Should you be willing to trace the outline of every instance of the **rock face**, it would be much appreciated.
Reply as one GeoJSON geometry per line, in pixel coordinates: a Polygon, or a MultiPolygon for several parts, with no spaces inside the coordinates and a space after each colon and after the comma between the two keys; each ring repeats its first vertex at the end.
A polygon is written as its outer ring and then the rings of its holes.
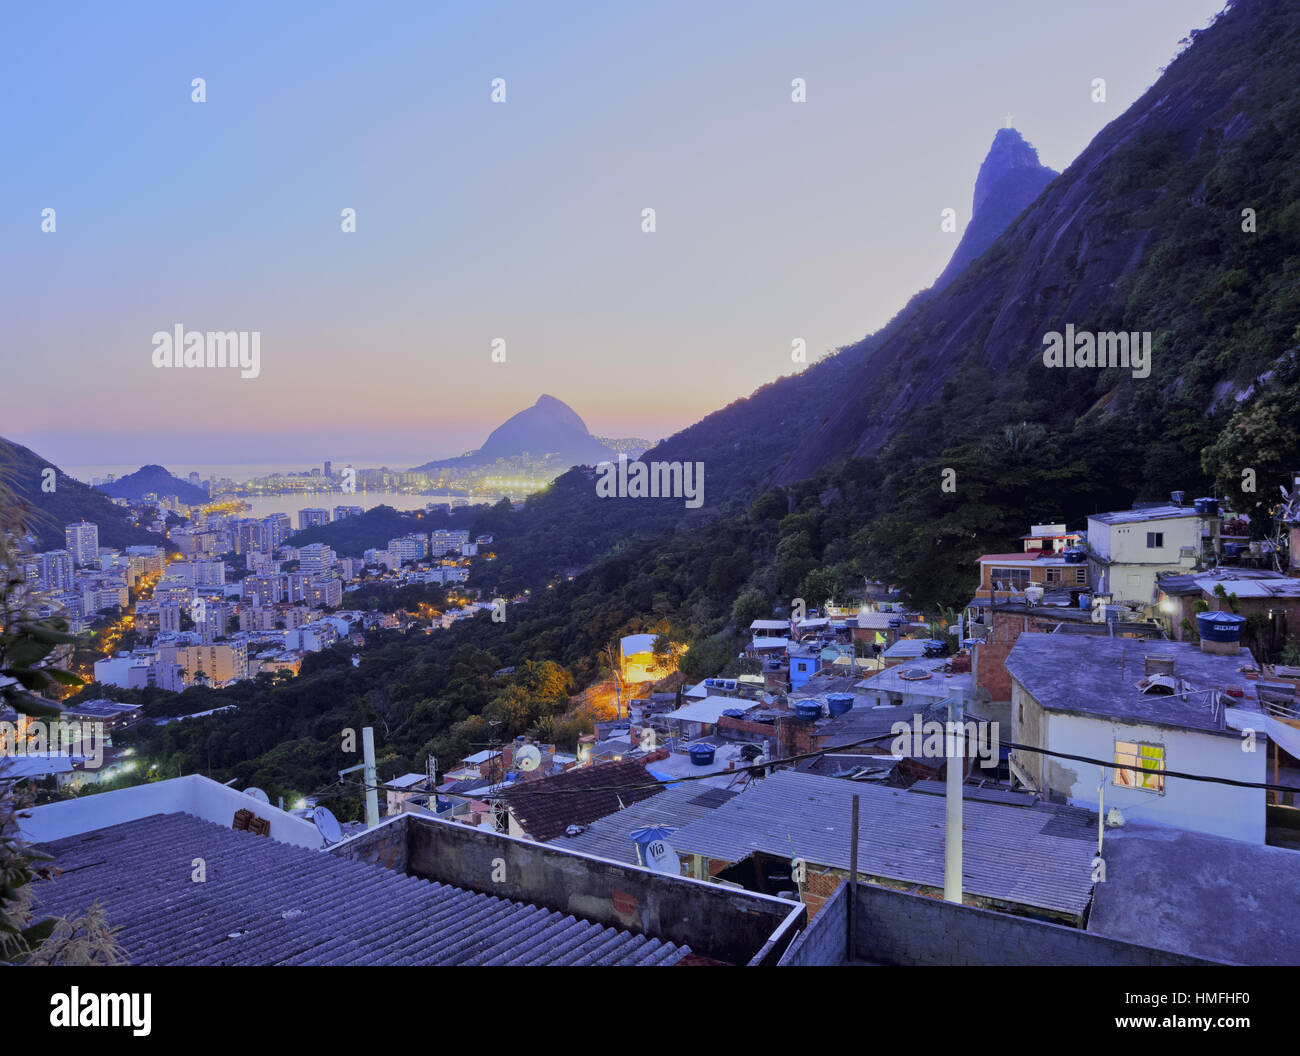
{"type": "Polygon", "coordinates": [[[546,458],[566,465],[593,464],[615,457],[613,451],[590,434],[583,420],[565,403],[549,395],[542,395],[534,405],[514,415],[492,432],[479,450],[454,458],[430,462],[415,468],[418,472],[441,468],[468,468],[480,465],[489,465],[500,459],[527,454],[539,460],[546,458]]]}
{"type": "Polygon", "coordinates": [[[1003,128],[996,133],[990,150],[979,170],[974,189],[971,218],[949,263],[933,287],[933,293],[942,290],[972,262],[984,253],[1011,223],[1034,202],[1048,184],[1059,174],[1039,162],[1037,151],[1014,128],[1003,128]]]}
{"type": "MultiPolygon", "coordinates": [[[[788,486],[847,455],[871,458],[934,408],[946,384],[963,372],[980,372],[995,388],[989,399],[1007,405],[1032,398],[1048,384],[1071,415],[1083,413],[1095,396],[1091,375],[1063,372],[1048,378],[1041,369],[1044,334],[1073,322],[1079,329],[1104,331],[1124,316],[1127,295],[1138,280],[1153,281],[1152,248],[1173,232],[1182,212],[1204,209],[1204,186],[1219,186],[1227,176],[1215,169],[1225,149],[1240,138],[1255,137],[1261,159],[1293,146],[1259,133],[1260,111],[1254,99],[1261,86],[1286,99],[1300,80],[1290,39],[1272,40],[1279,34],[1292,34],[1293,9],[1269,0],[1239,0],[1209,29],[1192,35],[1193,45],[1174,61],[1158,82],[1113,122],[998,235],[989,248],[947,280],[946,287],[918,296],[881,331],[841,352],[847,368],[840,398],[817,426],[804,430],[771,483],[788,486]],[[1247,41],[1274,40],[1252,59],[1247,41]],[[1169,172],[1178,173],[1177,187],[1166,185],[1169,172]]],[[[1005,144],[1012,164],[975,193],[975,213],[994,215],[1004,180],[1042,179],[1028,163],[1035,158],[1016,142],[1005,144]]],[[[1181,365],[1168,356],[1159,363],[1163,385],[1174,391],[1181,365]]],[[[1127,400],[1133,382],[1121,377],[1104,400],[1127,400]]],[[[1240,216],[1224,210],[1203,223],[1240,225],[1240,216]]],[[[1140,319],[1127,329],[1149,330],[1140,319]]]]}

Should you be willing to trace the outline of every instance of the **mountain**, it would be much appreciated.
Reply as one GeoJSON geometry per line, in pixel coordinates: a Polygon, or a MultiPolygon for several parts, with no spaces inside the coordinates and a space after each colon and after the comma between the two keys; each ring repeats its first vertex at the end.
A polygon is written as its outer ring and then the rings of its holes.
{"type": "Polygon", "coordinates": [[[209,496],[206,490],[174,476],[160,465],[151,464],[142,467],[135,472],[121,477],[110,483],[96,486],[98,490],[111,497],[138,500],[147,494],[153,494],[161,498],[172,496],[187,504],[199,504],[209,501],[209,496]]]}
{"type": "MultiPolygon", "coordinates": [[[[1089,513],[1182,489],[1230,496],[1236,508],[1251,511],[1300,461],[1300,215],[1300,6],[1276,0],[1237,0],[1204,30],[1193,31],[1155,85],[1103,130],[988,247],[942,288],[920,292],[878,332],[715,412],[652,449],[646,459],[702,461],[706,470],[702,516],[743,513],[773,485],[790,511],[824,507],[837,524],[814,539],[813,556],[854,576],[890,577],[927,604],[969,596],[974,546],[1011,546],[1030,521],[1077,523],[1089,513]],[[1128,369],[1050,368],[1044,364],[1044,335],[1072,326],[1081,331],[1150,334],[1150,376],[1138,378],[1128,369]],[[945,493],[938,484],[945,469],[956,470],[957,491],[945,493]],[[1260,481],[1257,494],[1243,491],[1243,477],[1260,481]]],[[[688,527],[700,519],[670,504],[641,501],[600,505],[586,480],[563,481],[531,500],[518,530],[573,565],[590,563],[641,538],[688,527]]],[[[996,195],[1008,172],[1031,171],[1029,149],[1011,140],[975,199],[980,216],[997,217],[996,195]]]]}
{"type": "Polygon", "coordinates": [[[160,537],[130,524],[125,510],[91,487],[67,475],[52,463],[24,447],[0,437],[0,472],[6,475],[18,496],[28,506],[27,525],[38,550],[62,549],[65,545],[65,525],[84,520],[98,525],[100,546],[123,548],[129,545],[167,545],[160,537]],[[52,482],[54,491],[48,491],[46,481],[52,482]]]}
{"type": "Polygon", "coordinates": [[[1002,233],[1039,195],[1059,173],[1039,163],[1037,152],[1014,128],[1002,128],[996,133],[992,145],[977,174],[970,221],[949,263],[932,288],[933,293],[944,289],[972,262],[984,253],[1002,233]]]}
{"type": "Polygon", "coordinates": [[[1058,174],[1039,163],[1036,150],[1014,129],[1000,129],[978,172],[973,197],[972,219],[942,275],[930,289],[919,292],[882,330],[817,361],[801,372],[773,381],[660,443],[647,457],[657,459],[703,461],[714,486],[706,503],[713,509],[751,502],[775,477],[787,485],[800,477],[782,471],[804,435],[829,425],[838,406],[855,396],[861,366],[893,336],[902,333],[907,320],[919,306],[930,301],[997,240],[1002,233],[1058,174]]]}
{"type": "Polygon", "coordinates": [[[514,415],[494,430],[479,449],[455,458],[433,461],[414,468],[416,472],[442,468],[470,468],[490,465],[500,459],[506,459],[527,454],[539,461],[544,460],[554,462],[562,468],[583,464],[593,464],[615,457],[614,452],[591,435],[582,419],[565,403],[549,395],[541,395],[534,405],[514,415]]]}
{"type": "Polygon", "coordinates": [[[1204,31],[1196,31],[1157,83],[1099,134],[1082,153],[987,250],[936,296],[913,303],[885,338],[859,351],[846,393],[817,428],[807,431],[774,481],[787,486],[846,456],[875,457],[905,436],[911,452],[979,435],[986,426],[1022,420],[1069,432],[1083,414],[1151,445],[1128,468],[1126,479],[1137,488],[1196,472],[1196,455],[1218,433],[1209,416],[1225,391],[1245,392],[1295,344],[1298,309],[1294,294],[1300,214],[1295,173],[1300,136],[1300,10],[1282,0],[1239,0],[1204,31]],[[1124,331],[1151,334],[1154,361],[1151,377],[1137,380],[1126,370],[1050,369],[1043,365],[1044,335],[1071,325],[1088,332],[1124,331]],[[1258,216],[1258,230],[1245,231],[1244,206],[1258,216]]]}

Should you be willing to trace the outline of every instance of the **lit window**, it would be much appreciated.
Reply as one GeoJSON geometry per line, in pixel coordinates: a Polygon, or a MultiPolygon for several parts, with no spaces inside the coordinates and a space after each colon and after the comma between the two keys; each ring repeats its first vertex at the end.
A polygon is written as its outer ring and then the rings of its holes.
{"type": "Polygon", "coordinates": [[[1113,781],[1114,785],[1144,790],[1164,794],[1164,746],[1155,744],[1137,743],[1117,741],[1115,745],[1115,761],[1117,765],[1113,781]],[[1139,770],[1119,769],[1119,766],[1141,767],[1139,770]]]}

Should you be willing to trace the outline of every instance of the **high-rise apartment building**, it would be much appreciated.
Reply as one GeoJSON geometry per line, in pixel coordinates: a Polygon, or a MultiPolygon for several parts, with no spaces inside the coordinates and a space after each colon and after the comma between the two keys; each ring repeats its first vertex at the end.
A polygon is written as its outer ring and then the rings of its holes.
{"type": "Polygon", "coordinates": [[[72,556],[74,564],[79,567],[97,566],[99,542],[97,525],[83,521],[65,526],[66,549],[72,556]]]}

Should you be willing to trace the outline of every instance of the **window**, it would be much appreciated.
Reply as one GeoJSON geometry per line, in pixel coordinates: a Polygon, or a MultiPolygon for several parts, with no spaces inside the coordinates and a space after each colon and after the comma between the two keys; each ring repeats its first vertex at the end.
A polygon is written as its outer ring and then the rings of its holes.
{"type": "Polygon", "coordinates": [[[1075,569],[1075,581],[1076,585],[1087,585],[1087,571],[1085,567],[1079,567],[1075,569]]]}
{"type": "Polygon", "coordinates": [[[1147,532],[1147,549],[1156,549],[1163,548],[1164,545],[1162,532],[1147,532]]]}
{"type": "Polygon", "coordinates": [[[1021,590],[1030,585],[1030,570],[1026,568],[992,568],[991,573],[991,582],[995,585],[1000,582],[1003,589],[1017,589],[1021,590]]]}
{"type": "Polygon", "coordinates": [[[1045,571],[1045,582],[1048,584],[1059,584],[1062,580],[1062,570],[1059,568],[1047,568],[1045,571]]]}
{"type": "Polygon", "coordinates": [[[1133,766],[1143,768],[1139,770],[1116,769],[1113,781],[1114,785],[1144,790],[1164,794],[1164,776],[1162,772],[1165,768],[1163,745],[1115,741],[1115,761],[1117,765],[1133,766]]]}

